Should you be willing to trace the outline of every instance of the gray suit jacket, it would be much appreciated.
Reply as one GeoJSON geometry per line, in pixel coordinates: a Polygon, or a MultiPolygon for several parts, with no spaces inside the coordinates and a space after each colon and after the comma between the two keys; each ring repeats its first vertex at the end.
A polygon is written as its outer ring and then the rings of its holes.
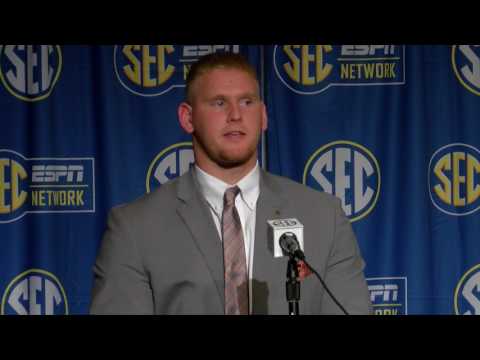
{"type": "MultiPolygon", "coordinates": [[[[224,285],[222,245],[207,204],[200,192],[193,173],[189,172],[131,203],[114,208],[109,215],[108,224],[94,268],[95,280],[90,311],[94,314],[224,314],[224,285]]],[[[328,194],[319,192],[285,178],[261,171],[260,182],[260,195],[257,203],[252,286],[253,314],[288,314],[285,289],[287,258],[274,258],[267,246],[267,220],[295,217],[304,225],[304,249],[308,261],[320,274],[331,291],[350,314],[369,314],[372,310],[363,270],[365,265],[349,221],[344,214],[338,199],[328,194]]],[[[341,311],[324,290],[317,278],[312,274],[301,282],[301,299],[299,304],[300,314],[341,314],[341,311]]]]}

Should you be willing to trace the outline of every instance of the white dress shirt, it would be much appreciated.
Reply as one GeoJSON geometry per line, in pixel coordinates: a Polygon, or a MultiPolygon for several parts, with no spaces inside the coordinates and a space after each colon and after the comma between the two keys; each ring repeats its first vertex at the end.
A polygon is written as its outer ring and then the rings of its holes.
{"type": "Polygon", "coordinates": [[[235,186],[239,186],[240,192],[235,199],[235,205],[240,218],[245,246],[247,269],[249,280],[249,311],[251,314],[252,304],[252,271],[256,214],[256,205],[260,192],[259,183],[260,173],[258,161],[255,167],[244,177],[240,181],[233,185],[228,184],[207,173],[195,165],[195,174],[203,195],[209,205],[213,219],[219,235],[220,241],[222,241],[221,222],[223,210],[223,200],[226,189],[235,186]]]}

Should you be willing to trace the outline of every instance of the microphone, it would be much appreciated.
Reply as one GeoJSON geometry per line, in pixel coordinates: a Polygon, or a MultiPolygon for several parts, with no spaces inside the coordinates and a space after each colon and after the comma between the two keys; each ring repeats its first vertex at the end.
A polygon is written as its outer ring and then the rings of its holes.
{"type": "Polygon", "coordinates": [[[293,232],[286,232],[282,234],[279,240],[279,244],[285,254],[293,258],[297,261],[305,259],[305,256],[301,248],[296,236],[293,232]]]}
{"type": "MultiPolygon", "coordinates": [[[[291,260],[296,261],[303,261],[308,268],[314,273],[321,283],[324,288],[331,298],[335,303],[342,311],[346,315],[350,315],[331,292],[321,277],[315,269],[306,261],[305,256],[295,233],[290,231],[285,231],[279,238],[278,243],[280,247],[284,254],[289,256],[291,260]]],[[[303,224],[302,226],[302,237],[303,235],[303,224]]]]}
{"type": "Polygon", "coordinates": [[[295,235],[299,245],[299,249],[303,251],[303,230],[304,226],[295,218],[290,218],[286,219],[282,219],[266,220],[269,225],[268,232],[269,232],[267,245],[274,258],[279,258],[287,255],[281,247],[280,244],[280,239],[283,234],[287,232],[293,233],[295,235]]]}

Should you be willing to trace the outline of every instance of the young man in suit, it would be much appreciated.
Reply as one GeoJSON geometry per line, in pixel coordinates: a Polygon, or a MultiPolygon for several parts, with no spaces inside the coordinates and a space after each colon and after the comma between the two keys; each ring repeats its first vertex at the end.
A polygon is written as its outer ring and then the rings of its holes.
{"type": "MultiPolygon", "coordinates": [[[[261,134],[267,129],[267,113],[259,91],[259,85],[254,68],[241,55],[224,53],[207,55],[192,66],[187,78],[186,100],[179,105],[178,114],[181,127],[192,136],[195,164],[189,172],[131,203],[112,209],[94,269],[95,279],[90,313],[100,314],[287,314],[288,307],[285,294],[287,257],[274,257],[269,249],[267,220],[296,217],[304,226],[304,252],[310,264],[318,271],[333,294],[350,314],[370,314],[372,310],[363,270],[365,265],[349,221],[342,210],[339,200],[328,194],[319,192],[285,178],[270,174],[259,168],[257,157],[257,148],[261,134]]],[[[313,275],[301,279],[301,298],[299,304],[300,314],[342,314],[341,310],[313,275]]]]}

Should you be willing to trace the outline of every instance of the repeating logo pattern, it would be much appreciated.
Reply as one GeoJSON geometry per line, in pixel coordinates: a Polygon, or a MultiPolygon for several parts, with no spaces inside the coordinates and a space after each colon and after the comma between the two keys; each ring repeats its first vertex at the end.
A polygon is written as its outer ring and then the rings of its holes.
{"type": "Polygon", "coordinates": [[[191,141],[174,144],[160,151],[151,163],[147,172],[146,183],[146,192],[148,193],[172,179],[182,175],[187,172],[194,163],[194,155],[191,141]]]}
{"type": "Polygon", "coordinates": [[[380,277],[378,278],[370,278],[366,279],[370,293],[371,302],[374,309],[374,314],[379,315],[408,315],[407,296],[407,277],[380,277]]]}
{"type": "Polygon", "coordinates": [[[372,152],[360,144],[348,141],[336,141],[323,146],[312,154],[306,164],[303,175],[303,184],[336,196],[341,199],[343,209],[352,222],[359,220],[368,215],[374,208],[380,192],[381,179],[380,174],[380,167],[372,152]]]}
{"type": "Polygon", "coordinates": [[[1,311],[2,315],[10,314],[15,315],[63,315],[68,314],[68,303],[65,291],[61,283],[55,275],[47,271],[40,269],[30,269],[15,277],[9,284],[6,289],[2,298],[1,311]]]}
{"type": "Polygon", "coordinates": [[[480,171],[480,151],[471,145],[460,143],[454,143],[442,147],[435,152],[431,157],[429,165],[428,184],[430,197],[433,204],[437,209],[447,214],[455,216],[462,216],[469,215],[477,211],[480,207],[480,179],[479,175],[480,171]]]}
{"type": "Polygon", "coordinates": [[[391,45],[275,45],[273,52],[273,58],[275,73],[282,83],[292,91],[301,95],[311,95],[318,94],[333,86],[360,86],[383,85],[400,85],[405,84],[405,46],[391,45]]]}
{"type": "Polygon", "coordinates": [[[236,53],[240,53],[240,45],[118,45],[114,47],[114,65],[117,78],[124,88],[136,95],[148,97],[163,95],[175,88],[184,87],[186,78],[192,63],[198,60],[198,58],[204,55],[221,51],[230,51],[236,53]]]}
{"type": "Polygon", "coordinates": [[[451,57],[453,69],[458,80],[462,85],[466,89],[472,93],[480,96],[480,45],[456,45],[452,46],[451,57]]]}
{"type": "Polygon", "coordinates": [[[77,212],[95,212],[94,158],[26,158],[20,153],[6,149],[0,149],[0,223],[8,223],[18,220],[28,213],[77,212]]]}
{"type": "Polygon", "coordinates": [[[0,80],[9,93],[19,99],[30,102],[40,101],[45,99],[50,95],[58,80],[62,69],[62,55],[60,46],[50,45],[4,45],[0,47],[0,80]]]}
{"type": "Polygon", "coordinates": [[[454,299],[454,308],[455,314],[466,315],[480,315],[480,263],[467,271],[460,280],[455,290],[454,299]]]}

